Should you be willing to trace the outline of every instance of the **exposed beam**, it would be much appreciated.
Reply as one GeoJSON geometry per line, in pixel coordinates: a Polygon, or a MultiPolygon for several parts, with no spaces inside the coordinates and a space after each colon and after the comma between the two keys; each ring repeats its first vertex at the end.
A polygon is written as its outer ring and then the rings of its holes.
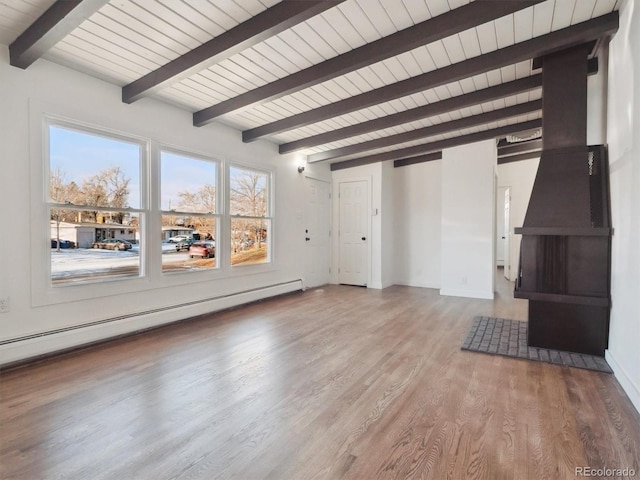
{"type": "MultiPolygon", "coordinates": [[[[542,86],[542,78],[541,73],[531,76],[454,97],[441,101],[378,118],[333,130],[279,145],[279,154],[291,153],[303,149],[325,144],[374,131],[388,128],[467,107],[533,90],[542,86]]],[[[589,75],[598,73],[598,64],[597,57],[589,60],[589,75]]],[[[243,141],[252,141],[253,137],[261,127],[243,132],[243,141]]]]}
{"type": "Polygon", "coordinates": [[[51,48],[102,7],[110,0],[57,0],[9,46],[10,58],[10,65],[25,69],[47,52],[51,48]]]}
{"type": "Polygon", "coordinates": [[[282,119],[253,129],[253,139],[294,129],[392,100],[493,70],[551,52],[581,44],[598,37],[612,35],[618,28],[618,11],[508,47],[470,59],[351,97],[340,101],[282,119]]]}
{"type": "Polygon", "coordinates": [[[539,3],[544,0],[476,0],[476,1],[437,16],[420,23],[327,60],[280,79],[197,112],[192,116],[195,127],[205,125],[221,115],[261,102],[266,102],[354,71],[358,69],[439,40],[539,3]]]}
{"type": "Polygon", "coordinates": [[[480,125],[538,111],[542,109],[542,99],[532,101],[488,112],[430,126],[416,129],[405,132],[347,146],[317,153],[308,156],[307,159],[309,163],[333,159],[417,140],[449,132],[480,125]]]}
{"type": "Polygon", "coordinates": [[[395,150],[391,151],[344,161],[331,164],[330,169],[335,170],[390,160],[396,160],[420,155],[453,147],[467,144],[533,129],[540,128],[542,124],[542,120],[538,119],[533,121],[524,122],[488,130],[472,134],[455,137],[443,140],[395,150]]]}
{"type": "MultiPolygon", "coordinates": [[[[537,57],[532,60],[532,70],[538,70],[543,68],[543,57],[537,57]]],[[[597,47],[600,43],[599,39],[591,42],[589,46],[587,47],[589,51],[588,55],[596,55],[597,47]]],[[[588,71],[595,69],[597,73],[598,66],[598,62],[597,57],[594,56],[588,60],[588,71]]]]}
{"type": "Polygon", "coordinates": [[[158,91],[172,83],[176,82],[257,44],[285,30],[345,1],[346,0],[309,0],[303,1],[285,0],[279,3],[170,62],[122,88],[122,100],[126,103],[131,103],[151,93],[158,91]]]}
{"type": "Polygon", "coordinates": [[[499,165],[513,162],[536,158],[540,158],[542,153],[541,150],[534,151],[515,155],[503,156],[499,156],[497,162],[499,165]]]}
{"type": "Polygon", "coordinates": [[[442,151],[431,153],[403,159],[395,160],[394,163],[394,168],[402,167],[431,161],[440,160],[442,159],[442,151]]]}
{"type": "MultiPolygon", "coordinates": [[[[279,150],[280,154],[290,153],[301,149],[308,148],[375,131],[388,128],[437,115],[528,91],[542,86],[542,74],[538,74],[520,79],[437,102],[352,125],[280,145],[279,150]]],[[[243,131],[243,141],[252,136],[253,131],[260,128],[243,131]]]]}
{"type": "Polygon", "coordinates": [[[540,150],[542,147],[542,141],[539,139],[527,141],[510,144],[506,144],[505,146],[498,145],[498,156],[506,156],[519,153],[526,152],[533,150],[540,150]]]}

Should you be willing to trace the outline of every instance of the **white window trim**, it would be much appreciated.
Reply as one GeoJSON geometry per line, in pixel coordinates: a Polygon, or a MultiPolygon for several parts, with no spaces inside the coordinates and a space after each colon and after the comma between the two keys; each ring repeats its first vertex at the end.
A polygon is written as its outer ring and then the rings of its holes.
{"type": "Polygon", "coordinates": [[[53,285],[51,279],[51,255],[50,248],[42,248],[49,245],[51,236],[49,209],[57,204],[50,202],[48,186],[50,170],[49,147],[49,126],[55,125],[108,138],[139,144],[141,148],[140,174],[140,207],[135,209],[116,209],[138,213],[140,217],[140,230],[143,236],[148,236],[148,218],[149,192],[146,180],[149,170],[149,141],[141,136],[127,133],[112,127],[100,125],[72,118],[73,113],[66,115],[49,112],[49,108],[53,111],[67,113],[61,107],[48,108],[36,102],[30,101],[31,123],[30,127],[31,177],[31,212],[32,225],[38,225],[30,233],[29,244],[31,296],[32,306],[41,306],[122,294],[134,290],[150,288],[147,273],[149,262],[148,252],[142,251],[140,266],[140,276],[120,277],[98,281],[53,285]]]}
{"type": "Polygon", "coordinates": [[[259,272],[266,272],[276,270],[275,242],[273,241],[275,237],[275,172],[269,168],[263,168],[248,164],[234,161],[235,162],[229,162],[225,169],[225,185],[227,186],[225,198],[225,212],[230,212],[230,192],[231,188],[230,175],[230,171],[233,167],[265,174],[268,176],[268,188],[267,211],[268,215],[264,217],[254,217],[226,214],[224,224],[226,230],[224,237],[227,243],[226,252],[224,256],[225,265],[225,269],[229,272],[229,276],[244,275],[259,272]],[[255,264],[243,264],[231,266],[231,220],[235,218],[258,218],[270,221],[271,226],[268,238],[268,258],[267,262],[255,264]]]}
{"type": "Polygon", "coordinates": [[[275,166],[258,166],[240,161],[229,162],[219,155],[203,153],[155,139],[150,131],[145,134],[136,133],[146,130],[138,128],[134,120],[105,116],[99,111],[89,111],[67,104],[56,104],[29,98],[30,201],[31,229],[27,243],[29,251],[24,253],[25,261],[29,265],[27,271],[15,275],[29,275],[32,307],[78,302],[139,292],[169,288],[189,284],[270,273],[278,269],[275,242],[277,221],[275,207],[275,166]],[[101,281],[54,286],[51,282],[51,264],[49,248],[42,248],[50,243],[48,188],[49,158],[48,125],[49,121],[112,138],[143,144],[140,178],[141,202],[140,224],[143,246],[140,277],[121,277],[101,281]],[[177,272],[171,275],[162,272],[161,248],[149,248],[157,230],[161,228],[160,191],[160,153],[162,149],[218,162],[220,181],[219,239],[215,241],[220,252],[230,252],[230,218],[228,214],[229,198],[228,190],[230,165],[266,173],[269,177],[270,185],[269,203],[271,226],[269,263],[230,266],[230,255],[220,254],[219,268],[190,272],[177,272]]]}
{"type": "Polygon", "coordinates": [[[224,200],[225,194],[224,161],[220,158],[164,144],[159,144],[157,157],[157,180],[151,183],[157,186],[151,208],[151,216],[158,219],[158,229],[162,224],[162,214],[167,214],[204,216],[214,218],[216,222],[216,267],[203,270],[190,270],[170,272],[163,271],[162,264],[162,259],[160,259],[160,271],[163,276],[179,277],[183,275],[189,277],[188,280],[193,280],[192,275],[213,275],[217,278],[223,270],[218,253],[223,246],[222,238],[222,226],[224,222],[225,204],[224,200]],[[216,212],[203,214],[194,212],[170,211],[163,210],[161,206],[162,194],[162,151],[202,161],[214,163],[216,171],[216,212]]]}

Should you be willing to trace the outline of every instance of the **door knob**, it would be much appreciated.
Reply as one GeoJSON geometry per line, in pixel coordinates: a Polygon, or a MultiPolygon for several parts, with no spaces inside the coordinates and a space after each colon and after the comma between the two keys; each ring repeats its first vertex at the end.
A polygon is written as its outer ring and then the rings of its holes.
{"type": "Polygon", "coordinates": [[[310,237],[305,237],[305,239],[306,241],[310,241],[310,237]]]}
{"type": "Polygon", "coordinates": [[[364,241],[366,240],[366,237],[364,237],[360,238],[364,241]]]}

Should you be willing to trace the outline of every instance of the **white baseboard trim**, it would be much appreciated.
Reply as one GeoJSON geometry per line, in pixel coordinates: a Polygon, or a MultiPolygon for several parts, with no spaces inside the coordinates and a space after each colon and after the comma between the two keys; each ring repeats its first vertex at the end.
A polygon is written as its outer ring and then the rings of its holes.
{"type": "Polygon", "coordinates": [[[624,368],[620,364],[610,350],[605,350],[605,359],[612,369],[616,378],[638,412],[640,412],[640,387],[634,383],[634,382],[629,376],[624,368]]]}
{"type": "Polygon", "coordinates": [[[200,302],[192,302],[186,305],[178,305],[174,307],[150,312],[144,312],[91,325],[75,327],[55,332],[44,332],[39,335],[34,335],[13,341],[6,342],[0,346],[0,367],[106,340],[112,338],[168,324],[193,317],[214,312],[279,295],[302,290],[302,280],[295,280],[274,285],[221,296],[200,302]]]}
{"type": "Polygon", "coordinates": [[[435,282],[418,282],[406,281],[402,280],[396,282],[397,285],[401,285],[405,286],[423,288],[435,289],[439,289],[441,288],[439,283],[435,282]]]}
{"type": "Polygon", "coordinates": [[[470,298],[486,299],[493,300],[494,298],[494,293],[492,292],[466,290],[444,289],[440,289],[440,295],[447,296],[452,296],[470,298]]]}

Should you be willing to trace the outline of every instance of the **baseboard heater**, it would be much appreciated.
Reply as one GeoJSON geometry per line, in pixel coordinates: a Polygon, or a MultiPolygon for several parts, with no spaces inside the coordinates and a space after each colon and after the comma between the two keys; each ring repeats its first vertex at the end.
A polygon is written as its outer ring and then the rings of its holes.
{"type": "MultiPolygon", "coordinates": [[[[178,309],[226,299],[230,299],[244,295],[266,291],[270,289],[280,289],[282,293],[277,293],[273,296],[294,292],[303,289],[302,279],[292,281],[279,283],[270,285],[217,296],[148,310],[118,316],[87,323],[37,333],[0,341],[0,346],[11,344],[72,331],[86,328],[149,315],[178,309]]],[[[128,335],[186,320],[191,317],[167,322],[133,331],[126,334],[128,335]]],[[[219,312],[235,306],[220,308],[211,312],[219,312]]],[[[245,303],[263,300],[270,297],[264,297],[261,299],[251,300],[245,303]]],[[[198,314],[193,317],[203,315],[198,314]]]]}

